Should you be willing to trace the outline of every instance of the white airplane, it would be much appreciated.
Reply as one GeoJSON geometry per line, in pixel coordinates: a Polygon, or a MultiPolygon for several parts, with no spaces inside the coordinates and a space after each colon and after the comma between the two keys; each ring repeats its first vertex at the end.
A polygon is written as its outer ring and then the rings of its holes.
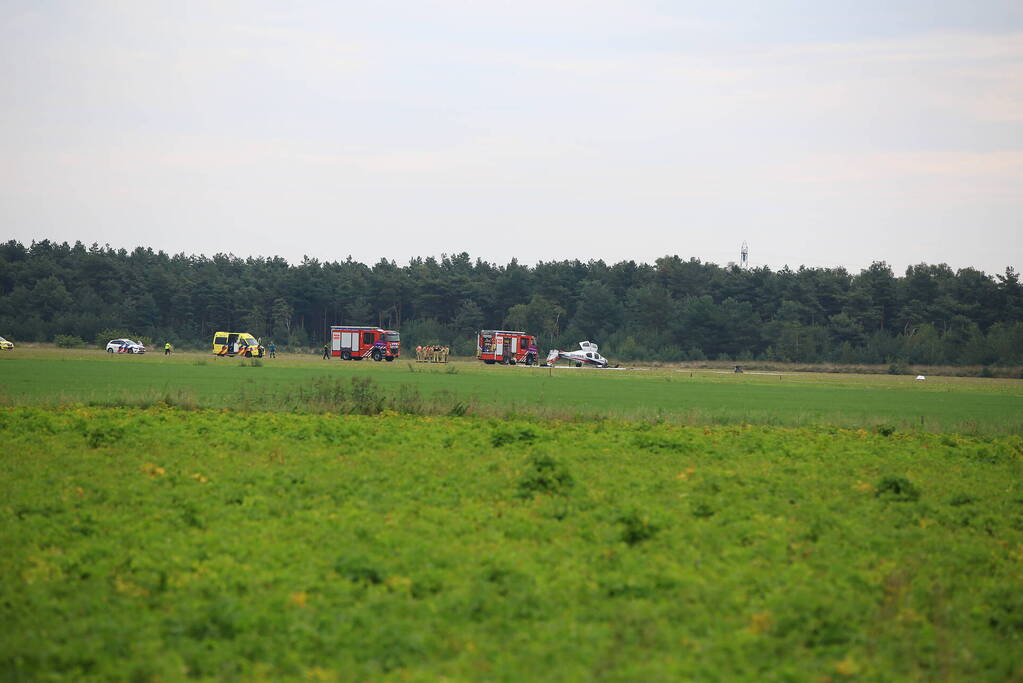
{"type": "Polygon", "coordinates": [[[608,361],[598,353],[598,348],[597,344],[587,341],[582,341],[579,345],[581,350],[571,351],[564,351],[553,349],[549,352],[546,361],[546,366],[553,366],[556,361],[563,360],[574,363],[576,367],[580,367],[585,364],[593,367],[604,368],[608,368],[608,361]]]}

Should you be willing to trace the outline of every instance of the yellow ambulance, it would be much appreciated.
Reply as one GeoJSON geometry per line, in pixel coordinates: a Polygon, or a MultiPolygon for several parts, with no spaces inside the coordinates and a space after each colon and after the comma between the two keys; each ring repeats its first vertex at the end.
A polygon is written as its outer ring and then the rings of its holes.
{"type": "Polygon", "coordinates": [[[265,352],[264,347],[260,345],[258,340],[249,333],[245,332],[225,332],[219,331],[214,334],[213,341],[213,354],[219,356],[238,356],[262,358],[265,352]]]}

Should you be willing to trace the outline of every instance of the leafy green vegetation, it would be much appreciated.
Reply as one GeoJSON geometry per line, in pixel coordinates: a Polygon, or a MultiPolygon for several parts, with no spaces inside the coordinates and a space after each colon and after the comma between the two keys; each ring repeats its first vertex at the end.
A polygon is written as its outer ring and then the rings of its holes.
{"type": "Polygon", "coordinates": [[[79,337],[71,335],[56,335],[54,341],[56,346],[62,348],[80,348],[85,346],[85,342],[79,337]]]}
{"type": "Polygon", "coordinates": [[[355,416],[254,413],[214,410],[8,407],[0,412],[0,668],[8,679],[309,678],[328,680],[473,678],[566,680],[604,677],[621,680],[908,679],[1008,680],[1023,673],[1023,441],[1019,436],[987,437],[824,428],[692,427],[601,420],[578,423],[398,415],[355,416]]]}
{"type": "Polygon", "coordinates": [[[121,356],[82,350],[20,349],[0,363],[0,669],[8,679],[457,679],[919,679],[1004,680],[1023,675],[1023,444],[1019,381],[942,378],[920,382],[898,375],[742,375],[649,369],[619,372],[490,367],[468,362],[437,368],[406,363],[342,363],[286,354],[260,364],[199,354],[121,356]]]}

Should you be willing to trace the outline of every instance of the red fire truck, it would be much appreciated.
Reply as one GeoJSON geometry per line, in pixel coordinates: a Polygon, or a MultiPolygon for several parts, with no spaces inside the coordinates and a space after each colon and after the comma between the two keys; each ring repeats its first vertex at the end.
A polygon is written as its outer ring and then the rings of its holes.
{"type": "Polygon", "coordinates": [[[478,333],[477,357],[488,364],[499,363],[513,365],[517,363],[523,363],[527,365],[537,365],[538,349],[535,336],[522,331],[488,330],[483,330],[478,333]]]}
{"type": "Polygon", "coordinates": [[[344,360],[361,360],[365,358],[371,358],[375,361],[392,361],[400,355],[400,337],[399,332],[376,327],[354,326],[331,326],[330,352],[332,356],[337,356],[344,360]]]}

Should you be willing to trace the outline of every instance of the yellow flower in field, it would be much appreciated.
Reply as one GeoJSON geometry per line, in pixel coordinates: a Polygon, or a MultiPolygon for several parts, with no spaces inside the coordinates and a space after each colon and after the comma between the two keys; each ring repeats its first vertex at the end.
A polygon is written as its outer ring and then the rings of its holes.
{"type": "Polygon", "coordinates": [[[853,486],[854,489],[861,492],[869,492],[873,490],[873,486],[871,484],[863,482],[859,482],[853,486]]]}
{"type": "Polygon", "coordinates": [[[412,585],[412,580],[403,576],[394,575],[387,578],[384,583],[391,592],[410,592],[412,585]]]}
{"type": "Polygon", "coordinates": [[[696,472],[696,468],[691,466],[687,468],[684,472],[678,474],[676,478],[679,480],[686,480],[692,475],[696,472]]]}
{"type": "Polygon", "coordinates": [[[896,616],[897,621],[904,623],[915,623],[923,621],[923,619],[917,611],[911,608],[903,608],[896,616]]]}
{"type": "Polygon", "coordinates": [[[123,579],[119,576],[117,576],[114,581],[117,592],[130,597],[144,597],[150,594],[146,589],[131,582],[123,579]]]}
{"type": "Polygon", "coordinates": [[[165,469],[153,463],[147,463],[141,466],[140,470],[142,473],[152,477],[163,477],[166,473],[165,469]]]}
{"type": "Polygon", "coordinates": [[[749,628],[754,633],[763,633],[769,630],[773,623],[773,618],[770,612],[766,611],[751,614],[749,628]]]}
{"type": "MultiPolygon", "coordinates": [[[[29,558],[33,565],[22,572],[22,579],[25,583],[30,585],[39,582],[61,581],[64,577],[63,573],[58,564],[50,562],[43,557],[29,558]]],[[[60,553],[59,551],[45,553],[52,556],[60,553]]]]}
{"type": "Polygon", "coordinates": [[[302,608],[306,606],[307,602],[307,593],[303,591],[295,592],[290,594],[289,599],[292,605],[302,608]]]}
{"type": "Polygon", "coordinates": [[[210,480],[208,478],[200,473],[193,473],[191,476],[192,478],[200,483],[206,483],[210,480]]]}
{"type": "Polygon", "coordinates": [[[847,677],[855,676],[859,672],[859,668],[855,661],[852,659],[851,655],[847,655],[846,657],[835,664],[835,669],[836,673],[842,676],[847,677]]]}

